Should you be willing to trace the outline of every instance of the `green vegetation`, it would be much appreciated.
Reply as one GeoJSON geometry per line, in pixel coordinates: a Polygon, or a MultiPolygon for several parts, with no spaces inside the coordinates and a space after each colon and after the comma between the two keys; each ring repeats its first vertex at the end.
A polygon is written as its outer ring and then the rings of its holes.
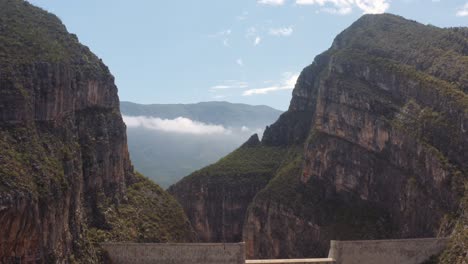
{"type": "Polygon", "coordinates": [[[247,146],[241,147],[212,165],[206,167],[193,173],[189,176],[183,179],[180,183],[193,180],[213,183],[218,182],[226,184],[238,185],[259,183],[268,181],[274,173],[285,156],[286,152],[285,148],[259,145],[257,146],[247,146]]]}
{"type": "Polygon", "coordinates": [[[459,216],[453,233],[449,245],[448,249],[439,257],[439,262],[436,263],[445,264],[464,264],[468,258],[468,194],[468,180],[465,184],[465,196],[461,202],[459,216]]]}
{"type": "Polygon", "coordinates": [[[64,146],[63,142],[58,141],[50,134],[37,132],[34,126],[31,124],[24,127],[13,125],[7,127],[3,127],[0,131],[0,191],[4,192],[17,191],[27,193],[31,193],[35,199],[49,197],[59,198],[64,191],[68,189],[69,184],[65,178],[62,160],[67,152],[73,151],[71,146],[64,146]]]}
{"type": "Polygon", "coordinates": [[[66,28],[56,16],[34,6],[23,0],[0,0],[0,69],[10,71],[15,67],[19,65],[28,65],[40,63],[53,63],[70,64],[84,73],[97,75],[98,73],[108,72],[107,67],[86,47],[80,44],[76,36],[67,32],[66,28]]]}
{"type": "Polygon", "coordinates": [[[363,69],[367,66],[379,70],[375,72],[386,73],[389,77],[393,73],[401,83],[410,82],[412,83],[407,83],[408,89],[406,96],[413,98],[417,96],[425,98],[432,99],[429,103],[431,107],[442,108],[442,103],[445,108],[453,107],[456,109],[463,109],[468,114],[468,96],[461,88],[459,83],[451,82],[429,72],[421,70],[414,65],[402,63],[394,58],[386,58],[370,54],[362,50],[350,48],[344,48],[334,53],[338,63],[342,63],[349,66],[363,69]],[[438,101],[433,99],[436,98],[444,98],[444,101],[438,101]],[[418,89],[419,92],[424,94],[417,94],[413,89],[418,89]]]}
{"type": "Polygon", "coordinates": [[[88,229],[88,237],[93,243],[110,241],[114,242],[123,241],[148,242],[186,242],[194,237],[190,232],[189,223],[182,209],[175,199],[150,180],[137,173],[136,176],[136,182],[127,187],[127,200],[118,205],[111,204],[101,205],[101,209],[109,226],[107,230],[92,228],[88,229]]]}
{"type": "Polygon", "coordinates": [[[409,21],[399,16],[388,14],[382,15],[365,15],[337,37],[335,41],[338,45],[337,48],[344,49],[358,50],[366,53],[366,57],[371,56],[396,60],[400,63],[412,66],[423,72],[431,74],[445,81],[456,84],[458,88],[465,87],[468,80],[468,73],[466,69],[468,66],[468,58],[466,55],[466,50],[468,46],[468,38],[466,34],[466,29],[460,28],[444,29],[431,26],[427,26],[413,21],[409,21]]]}
{"type": "MultiPolygon", "coordinates": [[[[391,98],[390,94],[386,94],[378,89],[372,93],[362,88],[358,89],[359,85],[352,85],[352,82],[346,82],[346,86],[350,85],[355,90],[360,91],[382,108],[384,112],[373,109],[373,114],[381,114],[383,120],[397,129],[401,129],[412,135],[421,142],[429,149],[435,149],[439,158],[443,164],[455,163],[458,168],[449,168],[455,172],[464,167],[462,156],[465,139],[465,134],[461,128],[464,119],[468,114],[468,95],[455,82],[451,83],[419,69],[411,65],[406,65],[398,61],[388,58],[384,58],[370,55],[361,50],[349,49],[344,48],[335,54],[337,61],[358,68],[373,68],[375,75],[384,73],[399,82],[401,97],[391,98]]],[[[386,80],[372,79],[373,82],[384,82],[386,80]]],[[[365,84],[360,87],[370,86],[365,84]]],[[[370,103],[371,108],[374,103],[370,103]]]]}
{"type": "Polygon", "coordinates": [[[437,112],[433,109],[429,107],[423,107],[411,98],[401,109],[399,113],[391,120],[389,122],[394,128],[402,130],[412,135],[425,145],[429,151],[434,152],[444,166],[444,167],[449,168],[450,162],[447,158],[449,151],[454,151],[453,147],[462,145],[464,137],[455,122],[450,122],[451,118],[445,112],[437,112]]]}
{"type": "MultiPolygon", "coordinates": [[[[323,237],[328,237],[332,239],[367,239],[380,238],[390,233],[388,224],[389,218],[388,212],[380,206],[371,202],[365,201],[353,193],[344,193],[332,195],[328,194],[331,190],[330,183],[325,179],[319,179],[313,176],[306,182],[301,181],[304,164],[304,151],[302,147],[297,146],[290,148],[282,163],[274,177],[263,190],[256,195],[253,206],[260,205],[266,201],[275,203],[294,212],[295,216],[312,222],[322,227],[323,237]]],[[[319,144],[328,138],[329,135],[312,130],[308,140],[311,144],[319,144]]]]}
{"type": "Polygon", "coordinates": [[[267,197],[286,205],[293,205],[297,203],[298,196],[297,187],[300,183],[300,176],[302,171],[303,159],[303,148],[298,146],[291,146],[286,152],[280,166],[264,190],[263,190],[257,194],[256,199],[264,199],[267,197]]]}

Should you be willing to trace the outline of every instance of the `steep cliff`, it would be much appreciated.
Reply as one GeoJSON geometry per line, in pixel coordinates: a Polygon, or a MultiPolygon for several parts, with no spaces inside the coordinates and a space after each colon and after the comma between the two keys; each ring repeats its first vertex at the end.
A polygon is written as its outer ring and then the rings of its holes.
{"type": "Polygon", "coordinates": [[[253,135],[244,145],[215,164],[195,172],[167,190],[175,195],[185,209],[188,216],[201,241],[208,242],[242,241],[243,222],[247,207],[257,192],[263,188],[271,178],[285,152],[281,148],[272,146],[261,146],[257,135],[253,135]]]}
{"type": "Polygon", "coordinates": [[[4,263],[29,261],[59,263],[78,261],[89,263],[98,261],[90,236],[95,242],[104,239],[146,241],[180,241],[193,239],[189,224],[176,201],[154,184],[134,173],[128,154],[125,129],[119,110],[119,102],[113,76],[99,58],[78,42],[77,37],[68,33],[58,18],[21,0],[0,0],[0,224],[0,261],[4,263]],[[158,236],[148,237],[143,225],[158,226],[158,236]],[[129,214],[132,210],[141,213],[141,218],[129,214]]]}
{"type": "MultiPolygon", "coordinates": [[[[468,30],[464,28],[443,29],[424,25],[393,15],[365,15],[338,36],[329,50],[316,57],[313,64],[303,70],[295,87],[289,110],[274,124],[267,129],[259,146],[276,146],[288,153],[277,164],[267,184],[255,195],[244,216],[243,233],[249,257],[302,257],[326,255],[330,239],[367,239],[421,237],[449,235],[460,212],[460,202],[468,175],[468,71],[468,30]]],[[[213,219],[175,192],[192,222],[194,215],[208,223],[213,219]]],[[[204,185],[200,188],[209,193],[220,187],[204,185]]],[[[202,179],[193,175],[177,186],[202,179]]],[[[210,177],[215,178],[219,171],[212,171],[210,177]]],[[[207,207],[216,202],[208,201],[207,207]]],[[[211,226],[214,231],[221,227],[211,226]]],[[[244,159],[250,159],[247,152],[244,159]]]]}

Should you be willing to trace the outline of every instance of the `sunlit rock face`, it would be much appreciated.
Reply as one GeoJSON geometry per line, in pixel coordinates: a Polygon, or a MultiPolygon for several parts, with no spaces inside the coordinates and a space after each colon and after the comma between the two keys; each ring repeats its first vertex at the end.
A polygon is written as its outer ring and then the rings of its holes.
{"type": "MultiPolygon", "coordinates": [[[[275,160],[269,175],[251,201],[243,204],[247,214],[236,217],[243,219],[243,238],[247,244],[248,257],[262,258],[315,257],[326,256],[330,239],[374,239],[442,236],[450,234],[458,214],[468,170],[468,97],[466,93],[468,89],[468,31],[464,28],[443,29],[424,25],[393,15],[365,15],[338,36],[329,50],[316,57],[313,64],[304,69],[297,82],[289,109],[276,123],[268,127],[259,146],[264,148],[275,146],[281,151],[281,158],[275,160]]],[[[198,206],[201,198],[206,209],[219,203],[220,199],[206,199],[197,192],[193,195],[182,194],[176,190],[186,188],[196,182],[201,190],[207,193],[219,191],[224,182],[231,182],[248,177],[243,186],[247,188],[258,178],[256,172],[262,165],[225,176],[222,172],[228,165],[234,166],[236,160],[230,155],[216,164],[188,177],[176,185],[173,192],[182,204],[192,222],[205,223],[200,232],[221,229],[221,224],[212,220],[219,219],[228,209],[219,208],[215,214],[208,214],[198,206]],[[215,186],[208,183],[220,179],[219,175],[226,177],[215,186]]],[[[237,190],[226,187],[222,193],[228,192],[233,200],[237,190]]],[[[256,157],[257,152],[244,152],[245,160],[256,157]]],[[[238,169],[247,166],[240,162],[238,169]]],[[[272,155],[264,151],[263,156],[272,155]]]]}

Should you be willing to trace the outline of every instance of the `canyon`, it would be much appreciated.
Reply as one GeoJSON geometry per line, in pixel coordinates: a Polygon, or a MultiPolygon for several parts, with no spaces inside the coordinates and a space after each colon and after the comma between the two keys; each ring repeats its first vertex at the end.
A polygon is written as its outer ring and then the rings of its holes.
{"type": "Polygon", "coordinates": [[[263,136],[253,135],[237,149],[215,163],[194,172],[169,188],[167,192],[134,169],[128,151],[126,129],[120,110],[118,92],[114,77],[101,59],[80,43],[77,36],[69,33],[58,17],[21,0],[0,0],[0,224],[0,263],[104,263],[107,259],[99,245],[124,241],[137,243],[244,242],[247,258],[292,258],[325,257],[333,240],[364,240],[439,237],[450,237],[446,251],[435,258],[434,263],[455,264],[466,263],[468,248],[468,71],[468,28],[441,28],[423,24],[390,14],[365,15],[336,37],[330,49],[319,55],[301,73],[294,89],[289,109],[264,131],[263,136]]]}

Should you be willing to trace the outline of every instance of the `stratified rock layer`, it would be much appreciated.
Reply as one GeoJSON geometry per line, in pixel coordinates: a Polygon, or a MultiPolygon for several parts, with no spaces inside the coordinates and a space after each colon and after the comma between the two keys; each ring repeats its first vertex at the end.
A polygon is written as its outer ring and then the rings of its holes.
{"type": "MultiPolygon", "coordinates": [[[[464,183],[468,177],[468,95],[468,31],[464,28],[443,29],[424,25],[389,14],[379,15],[365,15],[337,37],[329,50],[315,58],[314,63],[303,70],[295,87],[289,110],[274,124],[267,129],[259,147],[275,146],[287,153],[273,165],[268,179],[250,203],[244,203],[246,215],[236,217],[243,220],[243,239],[247,242],[248,257],[264,258],[315,257],[326,256],[330,239],[368,239],[448,236],[460,211],[460,200],[464,192],[464,183]]],[[[213,219],[220,219],[224,212],[220,210],[214,215],[206,214],[194,205],[201,200],[206,209],[218,203],[217,199],[209,200],[194,189],[183,196],[177,191],[195,182],[207,194],[220,188],[205,183],[217,179],[222,170],[212,170],[203,177],[192,175],[174,186],[173,192],[182,204],[192,223],[196,214],[197,221],[207,223],[203,228],[196,229],[198,233],[221,228],[213,219]]],[[[246,171],[241,175],[230,175],[229,182],[250,173],[246,171]]],[[[231,159],[229,155],[213,167],[231,159]]],[[[249,176],[252,181],[257,176],[253,173],[249,176]]],[[[249,153],[245,153],[244,159],[249,160],[249,153]]],[[[223,238],[228,240],[240,234],[223,238]]]]}
{"type": "Polygon", "coordinates": [[[119,101],[114,80],[107,67],[72,35],[68,33],[58,18],[21,0],[0,0],[0,224],[0,263],[17,263],[27,261],[42,263],[68,263],[76,260],[86,264],[98,261],[94,248],[90,243],[104,240],[165,241],[181,241],[193,239],[188,222],[176,201],[154,184],[135,174],[128,155],[125,127],[119,111],[119,101]],[[144,235],[145,231],[152,230],[158,225],[159,237],[144,235]],[[126,211],[139,209],[140,219],[134,219],[126,211]],[[136,195],[133,191],[136,187],[139,191],[136,195]],[[144,187],[139,186],[145,181],[144,187]]]}

